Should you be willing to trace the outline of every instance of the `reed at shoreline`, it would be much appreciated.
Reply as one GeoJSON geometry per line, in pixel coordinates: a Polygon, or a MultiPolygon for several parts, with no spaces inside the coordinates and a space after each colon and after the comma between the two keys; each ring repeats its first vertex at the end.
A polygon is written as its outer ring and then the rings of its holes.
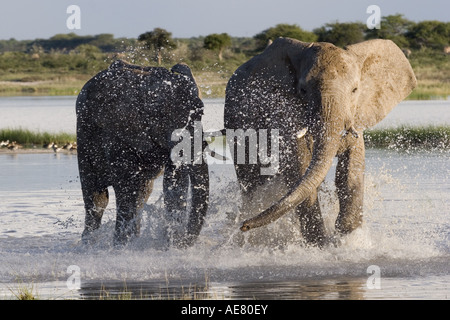
{"type": "Polygon", "coordinates": [[[40,132],[34,132],[30,130],[26,129],[22,129],[0,129],[0,141],[7,141],[12,142],[14,141],[19,144],[24,148],[44,148],[44,144],[45,145],[52,143],[62,145],[67,143],[76,141],[76,135],[62,132],[58,133],[40,132]]]}
{"type": "Polygon", "coordinates": [[[402,126],[394,128],[365,130],[364,134],[365,144],[368,148],[410,149],[417,149],[421,148],[430,149],[450,149],[450,126],[431,126],[419,127],[414,127],[402,126]]]}
{"type": "MultiPolygon", "coordinates": [[[[403,126],[394,128],[378,129],[369,129],[364,132],[365,143],[367,148],[411,149],[425,148],[440,149],[450,149],[450,126],[430,126],[420,127],[411,127],[403,126]]],[[[29,129],[0,129],[0,141],[14,141],[21,145],[24,149],[39,148],[44,148],[45,144],[54,143],[60,145],[76,141],[76,134],[64,133],[34,132],[29,129]]]]}

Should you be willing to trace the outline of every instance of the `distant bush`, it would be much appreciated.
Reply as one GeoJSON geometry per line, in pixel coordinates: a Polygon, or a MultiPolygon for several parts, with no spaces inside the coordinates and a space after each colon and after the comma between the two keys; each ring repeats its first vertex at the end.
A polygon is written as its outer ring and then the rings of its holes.
{"type": "Polygon", "coordinates": [[[365,37],[364,31],[368,28],[362,23],[354,22],[356,23],[340,23],[336,22],[334,23],[329,23],[322,27],[314,30],[314,33],[318,36],[318,41],[325,42],[329,42],[335,44],[336,46],[343,47],[347,45],[353,44],[364,41],[365,37]]]}
{"type": "Polygon", "coordinates": [[[311,32],[303,30],[302,28],[295,24],[279,24],[274,27],[269,28],[254,36],[257,41],[258,49],[264,49],[270,41],[274,41],[277,37],[287,37],[295,39],[306,42],[313,42],[317,40],[317,35],[311,32]]]}
{"type": "Polygon", "coordinates": [[[432,48],[441,50],[450,44],[450,22],[445,23],[438,21],[423,21],[413,25],[408,31],[406,35],[409,39],[411,46],[418,49],[423,48],[432,48]]]}
{"type": "Polygon", "coordinates": [[[410,47],[410,40],[407,35],[410,29],[414,26],[414,22],[407,19],[401,14],[396,14],[382,17],[381,22],[381,29],[376,29],[366,30],[366,39],[387,39],[391,40],[397,44],[400,48],[406,48],[410,47]]]}
{"type": "Polygon", "coordinates": [[[184,62],[190,65],[195,75],[206,74],[198,79],[204,87],[214,87],[217,92],[223,92],[227,80],[240,65],[266,48],[269,43],[279,37],[288,37],[307,42],[328,41],[340,47],[369,39],[390,39],[403,49],[415,71],[419,84],[409,98],[426,99],[432,97],[447,97],[450,93],[450,85],[448,80],[449,56],[444,54],[443,49],[450,44],[450,23],[434,21],[413,22],[399,14],[382,17],[380,29],[368,30],[362,22],[328,23],[310,32],[294,24],[279,24],[262,31],[253,37],[231,37],[225,34],[222,40],[220,34],[179,39],[171,37],[171,33],[159,27],[142,34],[137,38],[116,38],[111,34],[101,34],[93,36],[80,36],[73,33],[58,34],[48,39],[24,40],[0,40],[0,80],[12,82],[0,87],[0,96],[12,93],[48,93],[51,88],[40,86],[14,86],[14,82],[23,81],[37,76],[45,80],[67,77],[78,79],[76,83],[72,83],[66,91],[63,84],[54,92],[79,92],[73,89],[79,85],[80,76],[91,76],[105,68],[115,59],[123,59],[133,63],[150,66],[155,64],[169,68],[175,63],[184,62]]]}

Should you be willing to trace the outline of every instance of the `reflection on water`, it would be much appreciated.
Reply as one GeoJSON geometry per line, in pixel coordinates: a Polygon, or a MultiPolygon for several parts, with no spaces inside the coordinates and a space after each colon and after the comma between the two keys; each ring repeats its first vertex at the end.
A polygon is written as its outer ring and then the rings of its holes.
{"type": "MultiPolygon", "coordinates": [[[[355,279],[343,280],[333,279],[310,279],[283,281],[268,281],[229,283],[199,282],[187,282],[175,281],[171,282],[141,281],[109,281],[99,282],[89,281],[83,284],[80,290],[70,293],[74,298],[87,299],[149,299],[188,300],[213,299],[217,300],[230,299],[243,300],[247,299],[260,300],[286,299],[291,300],[314,299],[367,299],[367,292],[366,279],[355,279]]],[[[64,290],[64,284],[61,282],[61,290],[64,290]]]]}
{"type": "Polygon", "coordinates": [[[79,189],[77,161],[77,155],[70,153],[51,153],[31,154],[9,153],[7,154],[0,154],[0,165],[1,169],[0,174],[0,191],[35,191],[55,189],[56,190],[61,189],[68,190],[79,189]]]}
{"type": "MultiPolygon", "coordinates": [[[[260,281],[228,283],[201,281],[184,282],[175,280],[167,281],[87,281],[81,283],[81,288],[76,290],[69,290],[65,281],[52,281],[41,283],[33,283],[33,287],[29,288],[33,294],[43,300],[50,299],[122,300],[245,300],[259,301],[264,300],[372,300],[386,299],[390,300],[401,299],[449,299],[450,290],[449,286],[450,275],[435,277],[382,277],[380,288],[370,288],[367,284],[367,277],[338,277],[326,279],[319,278],[313,279],[296,279],[281,281],[260,281]]],[[[14,299],[14,294],[19,292],[23,286],[14,283],[0,288],[0,295],[5,299],[14,299]]]]}
{"type": "MultiPolygon", "coordinates": [[[[18,128],[29,129],[35,131],[59,132],[76,133],[75,96],[56,96],[54,97],[0,97],[0,129],[5,128],[18,128]]],[[[388,127],[395,127],[401,125],[423,126],[434,125],[450,125],[450,100],[434,100],[432,101],[403,101],[391,111],[387,117],[377,125],[377,128],[388,127]]],[[[205,117],[204,126],[206,130],[223,128],[223,99],[204,99],[205,107],[205,117]]]]}

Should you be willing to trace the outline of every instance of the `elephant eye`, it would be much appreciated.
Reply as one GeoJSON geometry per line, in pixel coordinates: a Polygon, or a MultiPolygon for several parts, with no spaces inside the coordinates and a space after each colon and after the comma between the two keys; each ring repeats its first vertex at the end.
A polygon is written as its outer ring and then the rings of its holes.
{"type": "Polygon", "coordinates": [[[352,93],[355,93],[356,92],[358,88],[356,86],[352,91],[352,93]]]}
{"type": "Polygon", "coordinates": [[[300,93],[304,95],[305,93],[306,95],[306,90],[303,88],[301,88],[300,91],[300,93]]]}

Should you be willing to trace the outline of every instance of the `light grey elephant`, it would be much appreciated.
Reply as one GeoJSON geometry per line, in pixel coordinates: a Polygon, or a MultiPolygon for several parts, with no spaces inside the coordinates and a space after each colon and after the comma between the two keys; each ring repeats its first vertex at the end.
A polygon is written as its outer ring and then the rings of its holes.
{"type": "Polygon", "coordinates": [[[261,129],[278,130],[279,140],[279,168],[276,175],[262,175],[260,170],[266,166],[260,162],[255,164],[239,163],[234,154],[235,166],[243,197],[245,208],[256,207],[261,213],[243,222],[241,230],[245,231],[269,224],[288,212],[295,211],[300,220],[300,228],[305,241],[311,245],[324,246],[327,238],[316,192],[332,165],[333,157],[338,156],[335,182],[339,201],[339,213],[334,226],[338,234],[348,234],[362,224],[363,193],[365,153],[363,131],[379,122],[416,87],[416,79],[410,64],[401,50],[390,40],[372,40],[340,48],[328,43],[306,43],[287,38],[278,38],[263,52],[239,67],[227,83],[224,121],[226,130],[239,129],[261,131],[261,129]],[[276,185],[263,192],[269,193],[284,190],[269,205],[255,200],[255,195],[273,180],[281,181],[285,189],[276,185]]]}
{"type": "Polygon", "coordinates": [[[173,221],[179,221],[182,214],[189,215],[186,233],[176,235],[175,244],[182,246],[191,245],[200,232],[208,206],[209,190],[208,168],[206,162],[192,164],[194,162],[172,163],[171,151],[178,143],[178,138],[173,139],[173,132],[184,128],[193,138],[194,122],[201,121],[204,107],[196,83],[189,67],[184,64],[176,64],[171,71],[164,68],[142,67],[119,60],[111,64],[109,68],[99,73],[86,83],[79,95],[76,103],[77,125],[78,164],[86,214],[82,241],[89,243],[93,231],[99,228],[103,213],[108,203],[108,187],[113,186],[116,196],[117,214],[114,239],[116,245],[126,244],[130,238],[140,235],[140,211],[150,195],[154,179],[164,171],[163,187],[165,204],[168,214],[173,221]],[[193,203],[189,207],[187,203],[189,189],[193,203]],[[184,213],[188,207],[192,210],[188,213],[184,213]]]}

